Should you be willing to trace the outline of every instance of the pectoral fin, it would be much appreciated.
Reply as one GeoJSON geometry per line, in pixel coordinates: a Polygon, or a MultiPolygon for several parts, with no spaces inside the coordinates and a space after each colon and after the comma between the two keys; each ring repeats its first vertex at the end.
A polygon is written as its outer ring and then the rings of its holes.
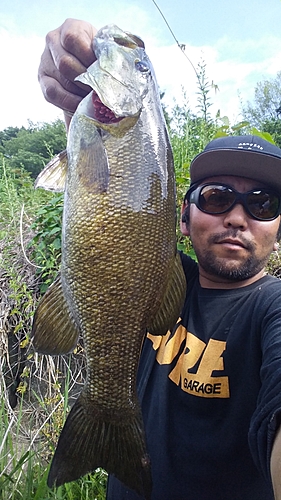
{"type": "Polygon", "coordinates": [[[79,333],[79,329],[76,324],[63,294],[62,286],[60,276],[58,276],[54,283],[50,286],[45,294],[39,303],[34,316],[31,336],[35,350],[43,354],[48,354],[52,355],[65,354],[72,351],[77,344],[79,333]]]}
{"type": "Polygon", "coordinates": [[[180,315],[184,302],[186,291],[186,280],[179,253],[177,253],[175,258],[174,267],[159,309],[156,315],[152,318],[150,323],[147,327],[148,331],[153,335],[165,335],[169,329],[171,332],[180,315]]]}
{"type": "Polygon", "coordinates": [[[65,188],[67,170],[68,162],[67,156],[67,152],[68,151],[64,150],[53,158],[45,167],[40,173],[37,178],[35,182],[35,188],[42,188],[46,190],[58,192],[63,192],[65,188]]]}

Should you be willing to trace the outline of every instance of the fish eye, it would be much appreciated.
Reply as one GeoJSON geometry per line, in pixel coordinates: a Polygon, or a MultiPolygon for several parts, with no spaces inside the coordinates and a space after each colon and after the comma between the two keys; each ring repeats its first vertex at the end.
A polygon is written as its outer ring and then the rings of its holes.
{"type": "Polygon", "coordinates": [[[136,69],[143,73],[148,72],[150,71],[150,67],[149,64],[144,61],[136,60],[135,63],[136,69]]]}

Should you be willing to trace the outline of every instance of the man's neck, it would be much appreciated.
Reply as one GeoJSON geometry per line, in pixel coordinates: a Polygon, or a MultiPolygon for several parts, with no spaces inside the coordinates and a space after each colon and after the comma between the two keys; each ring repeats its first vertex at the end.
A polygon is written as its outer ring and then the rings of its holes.
{"type": "Polygon", "coordinates": [[[217,275],[213,276],[213,275],[206,273],[199,265],[199,281],[202,288],[215,289],[235,289],[244,287],[249,285],[257,281],[261,278],[266,275],[266,273],[264,268],[258,273],[252,277],[240,281],[228,280],[217,275]]]}

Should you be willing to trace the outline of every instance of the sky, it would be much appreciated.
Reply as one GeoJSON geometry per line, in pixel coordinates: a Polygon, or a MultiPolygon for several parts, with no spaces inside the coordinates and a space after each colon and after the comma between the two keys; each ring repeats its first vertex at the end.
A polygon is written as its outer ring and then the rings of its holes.
{"type": "MultiPolygon", "coordinates": [[[[61,25],[67,17],[90,21],[97,29],[112,22],[124,30],[138,35],[144,40],[147,52],[153,64],[160,90],[165,92],[164,101],[167,107],[183,103],[185,93],[191,109],[196,110],[198,89],[194,69],[179,48],[159,11],[152,0],[35,0],[0,0],[0,63],[1,67],[0,90],[0,128],[27,126],[31,123],[51,122],[63,116],[60,110],[44,100],[37,78],[37,73],[40,57],[44,49],[46,34],[61,25]]],[[[266,79],[273,79],[281,68],[281,0],[211,0],[157,0],[157,4],[164,15],[177,41],[185,46],[185,54],[196,68],[200,61],[205,63],[207,79],[220,89],[209,93],[212,104],[210,110],[214,117],[220,109],[220,116],[228,116],[232,126],[241,120],[241,100],[244,105],[249,101],[253,101],[256,84],[266,79]]]]}

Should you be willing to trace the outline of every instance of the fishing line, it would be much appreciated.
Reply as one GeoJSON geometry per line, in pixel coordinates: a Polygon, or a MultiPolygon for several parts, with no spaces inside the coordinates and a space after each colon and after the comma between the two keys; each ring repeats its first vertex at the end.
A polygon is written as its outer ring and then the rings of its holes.
{"type": "Polygon", "coordinates": [[[34,267],[39,269],[43,269],[43,267],[41,266],[39,266],[31,262],[28,258],[26,254],[24,246],[23,229],[23,222],[24,208],[24,204],[22,204],[20,219],[20,238],[21,246],[25,260],[27,261],[27,263],[34,267]]]}
{"type": "Polygon", "coordinates": [[[180,44],[175,35],[167,20],[162,11],[155,0],[152,0],[152,1],[158,10],[163,19],[171,34],[177,45],[192,67],[194,71],[199,82],[200,84],[200,78],[198,73],[194,65],[185,52],[185,44],[180,44]]]}

